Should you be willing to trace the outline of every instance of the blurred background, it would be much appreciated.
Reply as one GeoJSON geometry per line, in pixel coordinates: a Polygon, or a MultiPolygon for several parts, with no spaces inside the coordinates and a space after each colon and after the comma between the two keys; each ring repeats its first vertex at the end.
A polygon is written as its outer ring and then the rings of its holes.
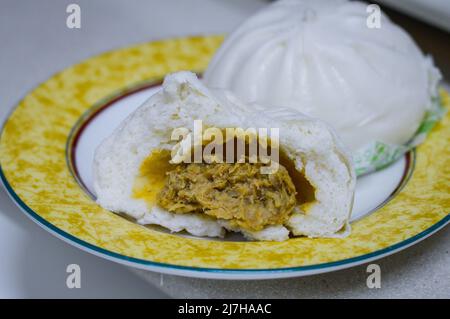
{"type": "MultiPolygon", "coordinates": [[[[163,38],[196,34],[228,33],[247,17],[271,2],[262,0],[29,0],[0,0],[0,118],[1,123],[15,104],[30,90],[56,72],[89,57],[111,49],[163,38]],[[66,24],[66,8],[72,2],[81,7],[81,29],[67,29],[66,24]]],[[[0,297],[7,298],[85,297],[130,298],[152,298],[174,296],[206,297],[211,286],[237,297],[246,294],[230,282],[215,282],[156,275],[145,276],[152,284],[147,283],[126,268],[81,251],[52,236],[27,219],[9,199],[4,190],[0,187],[0,297]],[[67,289],[66,284],[66,266],[72,263],[80,264],[83,283],[81,289],[67,289]]],[[[252,297],[417,297],[450,296],[449,273],[450,257],[449,253],[450,231],[449,227],[407,250],[383,259],[379,263],[384,271],[383,289],[369,291],[365,284],[365,265],[342,271],[304,278],[266,282],[264,291],[252,297]]],[[[391,18],[406,29],[415,39],[423,51],[431,54],[446,78],[450,79],[450,0],[385,0],[376,1],[391,18]]]]}

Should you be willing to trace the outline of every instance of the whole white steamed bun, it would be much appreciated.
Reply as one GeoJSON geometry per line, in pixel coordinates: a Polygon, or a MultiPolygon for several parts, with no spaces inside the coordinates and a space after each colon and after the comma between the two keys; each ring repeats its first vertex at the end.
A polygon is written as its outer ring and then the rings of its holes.
{"type": "Polygon", "coordinates": [[[342,0],[286,0],[278,1],[252,16],[227,38],[212,60],[204,76],[204,81],[208,86],[228,89],[246,102],[256,102],[265,105],[279,105],[292,108],[325,121],[332,125],[350,149],[354,152],[375,141],[391,144],[404,144],[414,135],[431,103],[431,98],[437,95],[437,86],[440,76],[430,57],[425,56],[407,33],[382,14],[380,28],[368,28],[367,23],[368,15],[367,4],[342,0]]]}

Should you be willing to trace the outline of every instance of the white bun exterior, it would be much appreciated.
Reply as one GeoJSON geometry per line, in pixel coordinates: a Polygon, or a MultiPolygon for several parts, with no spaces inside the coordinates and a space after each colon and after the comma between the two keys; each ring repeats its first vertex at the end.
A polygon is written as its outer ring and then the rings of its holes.
{"type": "Polygon", "coordinates": [[[334,127],[346,145],[354,152],[374,141],[397,145],[404,144],[414,135],[431,103],[431,97],[435,95],[440,73],[433,65],[431,58],[425,57],[408,33],[381,14],[381,28],[368,28],[367,23],[367,4],[344,0],[280,0],[251,17],[227,37],[209,65],[204,75],[204,82],[209,86],[230,90],[245,102],[289,107],[325,121],[334,127]]]}
{"type": "Polygon", "coordinates": [[[352,207],[355,184],[355,174],[349,157],[334,133],[324,122],[312,119],[292,110],[284,109],[270,109],[260,106],[243,104],[230,93],[222,90],[211,90],[204,86],[192,72],[179,72],[166,77],[161,90],[155,94],[125,120],[96,150],[94,161],[94,188],[98,203],[106,209],[127,214],[142,224],[157,224],[176,232],[183,230],[198,236],[222,237],[225,229],[242,233],[250,239],[279,241],[288,239],[289,234],[316,237],[333,237],[347,226],[352,207]],[[280,145],[289,157],[315,188],[315,201],[306,214],[297,208],[286,225],[271,226],[257,232],[250,232],[230,226],[227,221],[207,218],[201,214],[175,214],[156,206],[150,208],[143,200],[132,197],[133,185],[143,160],[155,149],[172,149],[175,143],[169,139],[174,128],[185,127],[193,131],[193,124],[195,119],[201,119],[204,125],[222,128],[236,128],[280,128],[280,145]]]}

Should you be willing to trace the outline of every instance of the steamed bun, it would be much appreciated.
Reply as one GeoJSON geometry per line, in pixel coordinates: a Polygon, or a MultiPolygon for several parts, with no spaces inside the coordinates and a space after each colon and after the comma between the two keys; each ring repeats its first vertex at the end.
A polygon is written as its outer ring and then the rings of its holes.
{"type": "Polygon", "coordinates": [[[431,103],[432,97],[437,95],[436,89],[440,74],[434,66],[430,57],[425,56],[407,33],[382,14],[380,28],[368,28],[367,23],[367,4],[342,0],[281,0],[267,7],[247,20],[227,38],[211,62],[204,76],[204,81],[208,86],[228,89],[246,102],[256,102],[265,105],[279,105],[292,108],[325,121],[332,125],[350,149],[354,152],[375,141],[390,144],[404,144],[414,135],[431,103]]]}
{"type": "MultiPolygon", "coordinates": [[[[249,239],[286,241],[290,236],[330,237],[347,235],[355,186],[355,174],[351,160],[339,139],[325,123],[289,109],[273,108],[269,110],[260,106],[243,104],[229,92],[221,90],[212,90],[203,85],[192,72],[179,72],[166,76],[162,88],[134,112],[97,148],[94,159],[94,188],[98,204],[111,211],[127,214],[142,225],[150,224],[163,226],[173,232],[185,231],[197,236],[222,237],[225,230],[240,232],[249,239]],[[202,119],[204,126],[221,129],[234,128],[278,128],[280,149],[285,155],[284,161],[280,154],[279,164],[284,166],[297,192],[293,209],[287,217],[279,222],[265,224],[264,228],[256,230],[236,222],[236,218],[223,215],[211,217],[209,207],[201,206],[201,210],[189,211],[169,208],[158,200],[170,184],[172,172],[182,177],[183,172],[189,172],[189,164],[176,164],[170,160],[187,153],[179,151],[188,139],[189,134],[179,143],[170,137],[176,128],[187,128],[192,133],[197,119],[202,119]]],[[[253,186],[244,180],[238,185],[248,196],[243,199],[243,208],[250,208],[262,203],[270,203],[277,189],[263,197],[262,191],[257,199],[246,191],[253,186]]],[[[188,182],[178,184],[177,194],[186,197],[188,193],[200,188],[194,180],[204,180],[201,170],[188,182]]],[[[222,195],[230,190],[231,180],[221,186],[215,184],[216,179],[208,179],[222,195]]],[[[204,193],[194,199],[189,198],[192,204],[201,204],[204,193]]],[[[224,196],[216,196],[216,203],[225,208],[224,196]]],[[[262,210],[258,210],[253,217],[260,218],[262,210]]],[[[258,187],[261,192],[265,187],[262,182],[258,187]]],[[[237,170],[239,163],[231,163],[237,170]]],[[[271,180],[277,175],[266,175],[271,180]]],[[[189,141],[187,150],[193,146],[189,141]]]]}

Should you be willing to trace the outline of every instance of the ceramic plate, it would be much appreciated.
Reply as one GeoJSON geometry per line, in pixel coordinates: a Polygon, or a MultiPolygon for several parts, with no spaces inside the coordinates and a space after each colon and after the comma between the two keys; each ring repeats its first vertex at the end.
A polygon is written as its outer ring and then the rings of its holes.
{"type": "MultiPolygon", "coordinates": [[[[184,234],[173,234],[156,227],[144,227],[98,206],[93,196],[91,169],[94,149],[121,121],[155,91],[166,73],[182,70],[203,71],[222,40],[222,36],[206,36],[165,40],[112,51],[86,60],[55,75],[35,89],[20,102],[4,124],[0,142],[1,180],[12,198],[27,215],[54,235],[80,248],[105,258],[134,267],[166,273],[208,278],[261,279],[299,276],[341,269],[370,261],[396,252],[420,241],[446,225],[450,220],[449,210],[450,206],[450,116],[448,115],[435,127],[425,143],[386,169],[358,179],[355,205],[352,220],[352,235],[344,239],[324,239],[294,238],[284,242],[251,242],[232,235],[223,240],[198,238],[184,234]]],[[[450,105],[449,95],[442,91],[442,97],[446,106],[450,105]]]]}

